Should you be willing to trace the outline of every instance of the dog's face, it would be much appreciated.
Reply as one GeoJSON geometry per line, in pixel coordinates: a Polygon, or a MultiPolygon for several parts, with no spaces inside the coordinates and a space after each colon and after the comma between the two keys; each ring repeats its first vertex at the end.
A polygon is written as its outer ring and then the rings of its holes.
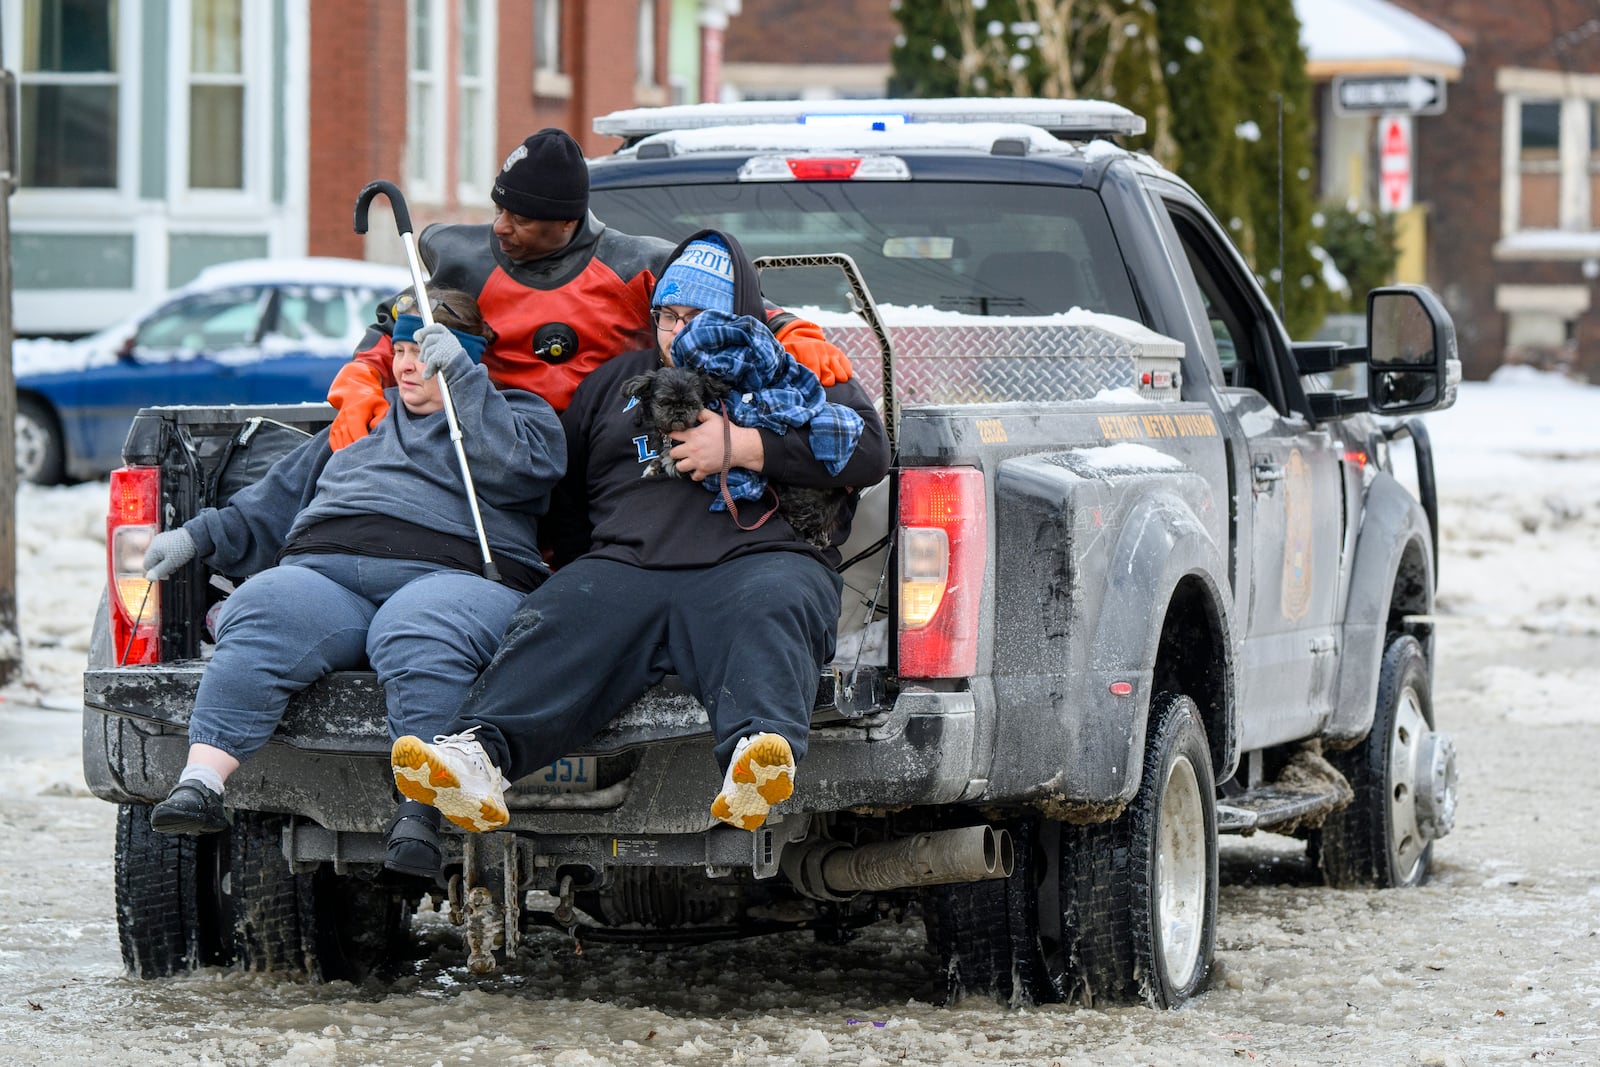
{"type": "Polygon", "coordinates": [[[729,395],[730,389],[724,381],[684,368],[669,366],[627,380],[622,387],[624,395],[639,399],[641,422],[663,434],[687,429],[695,425],[699,412],[729,395]]]}

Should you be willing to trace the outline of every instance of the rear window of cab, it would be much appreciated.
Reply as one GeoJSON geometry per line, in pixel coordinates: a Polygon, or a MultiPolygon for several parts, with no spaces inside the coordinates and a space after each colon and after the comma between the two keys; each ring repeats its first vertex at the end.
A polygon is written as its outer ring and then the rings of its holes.
{"type": "MultiPolygon", "coordinates": [[[[700,228],[715,228],[735,235],[752,256],[846,253],[855,260],[876,303],[991,316],[1047,315],[1078,308],[1140,320],[1132,285],[1099,196],[1089,189],[1045,185],[1001,183],[804,181],[594,188],[591,207],[606,224],[625,233],[652,234],[676,241],[700,228]]],[[[775,271],[762,276],[763,293],[778,306],[848,310],[847,285],[837,271],[775,271]]]]}

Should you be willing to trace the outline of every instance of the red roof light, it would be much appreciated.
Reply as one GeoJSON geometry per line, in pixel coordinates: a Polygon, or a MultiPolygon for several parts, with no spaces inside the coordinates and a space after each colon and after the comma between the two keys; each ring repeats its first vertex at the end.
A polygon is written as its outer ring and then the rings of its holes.
{"type": "Polygon", "coordinates": [[[838,181],[851,179],[861,164],[861,158],[825,158],[807,157],[787,160],[788,166],[795,179],[803,181],[838,181]]]}

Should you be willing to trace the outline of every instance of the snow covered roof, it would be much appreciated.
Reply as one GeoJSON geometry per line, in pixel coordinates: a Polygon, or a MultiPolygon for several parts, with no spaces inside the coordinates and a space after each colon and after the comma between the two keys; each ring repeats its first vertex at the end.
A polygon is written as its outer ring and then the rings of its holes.
{"type": "Polygon", "coordinates": [[[1448,33],[1422,18],[1386,0],[1295,0],[1295,9],[1301,24],[1301,39],[1308,53],[1308,71],[1313,78],[1355,73],[1431,73],[1451,79],[1458,77],[1465,58],[1463,49],[1448,33]]]}

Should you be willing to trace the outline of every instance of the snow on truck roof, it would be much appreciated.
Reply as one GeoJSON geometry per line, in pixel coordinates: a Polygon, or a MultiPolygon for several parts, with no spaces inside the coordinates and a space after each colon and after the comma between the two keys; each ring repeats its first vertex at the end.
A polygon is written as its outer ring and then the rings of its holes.
{"type": "Polygon", "coordinates": [[[887,132],[893,129],[933,123],[1007,123],[1036,127],[1059,136],[1083,139],[1114,134],[1138,135],[1145,131],[1145,119],[1123,106],[1103,101],[971,97],[932,99],[849,99],[822,101],[766,101],[624,109],[594,119],[595,132],[631,140],[665,132],[736,126],[788,126],[792,135],[794,125],[816,128],[840,127],[887,132]]]}

